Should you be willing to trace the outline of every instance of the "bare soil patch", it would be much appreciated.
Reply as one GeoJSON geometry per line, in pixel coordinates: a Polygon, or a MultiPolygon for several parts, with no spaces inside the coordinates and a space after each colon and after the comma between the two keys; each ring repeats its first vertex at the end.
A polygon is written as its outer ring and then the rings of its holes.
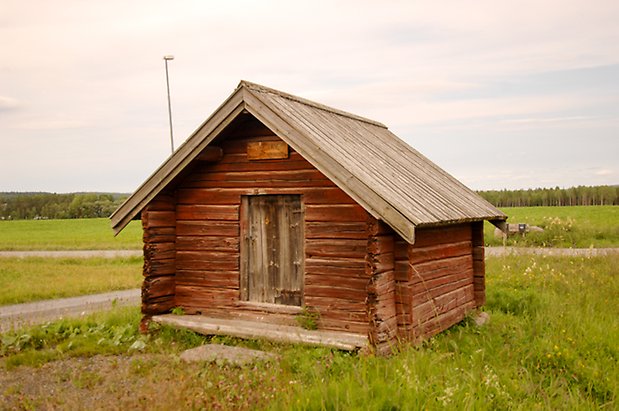
{"type": "MultiPolygon", "coordinates": [[[[111,410],[130,409],[147,410],[192,409],[200,408],[217,409],[252,409],[265,401],[263,390],[256,390],[243,384],[250,384],[250,380],[238,380],[243,370],[230,364],[202,363],[187,363],[175,355],[153,354],[136,354],[131,356],[101,356],[72,358],[47,363],[38,368],[22,366],[8,371],[0,362],[0,409],[30,409],[111,410]]],[[[264,375],[266,385],[270,382],[269,373],[257,372],[264,375]]],[[[256,376],[256,367],[252,371],[256,376]]]]}

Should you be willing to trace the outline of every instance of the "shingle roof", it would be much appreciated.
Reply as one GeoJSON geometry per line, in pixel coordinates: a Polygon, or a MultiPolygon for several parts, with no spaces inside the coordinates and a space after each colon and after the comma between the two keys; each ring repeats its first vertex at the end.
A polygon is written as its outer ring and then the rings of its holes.
{"type": "Polygon", "coordinates": [[[507,216],[390,132],[383,124],[269,88],[242,80],[236,90],[158,170],[124,203],[111,216],[113,228],[117,234],[134,217],[237,116],[244,111],[249,112],[298,152],[375,217],[384,221],[412,244],[414,240],[414,227],[480,220],[505,220],[507,216]]]}

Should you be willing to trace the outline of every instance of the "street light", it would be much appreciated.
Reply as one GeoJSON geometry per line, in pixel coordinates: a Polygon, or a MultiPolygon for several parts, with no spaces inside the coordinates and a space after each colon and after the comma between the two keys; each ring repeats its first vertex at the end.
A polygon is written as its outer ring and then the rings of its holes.
{"type": "Polygon", "coordinates": [[[168,107],[169,121],[170,135],[171,149],[172,155],[174,152],[173,132],[172,121],[171,107],[170,92],[169,82],[168,69],[168,61],[174,59],[174,56],[170,55],[167,55],[163,57],[165,64],[166,79],[167,91],[168,107]]]}

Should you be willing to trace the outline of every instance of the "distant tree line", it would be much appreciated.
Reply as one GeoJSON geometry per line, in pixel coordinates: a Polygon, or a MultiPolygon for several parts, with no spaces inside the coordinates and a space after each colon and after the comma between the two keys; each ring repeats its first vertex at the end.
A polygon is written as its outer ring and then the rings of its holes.
{"type": "Polygon", "coordinates": [[[62,219],[107,217],[126,199],[127,195],[112,193],[77,193],[61,194],[40,192],[36,193],[11,193],[0,193],[0,219],[4,220],[13,219],[62,219]]]}
{"type": "Polygon", "coordinates": [[[552,188],[541,188],[522,190],[494,190],[478,191],[479,194],[492,204],[498,207],[548,206],[604,205],[619,205],[619,186],[579,186],[563,189],[558,187],[552,188]]]}

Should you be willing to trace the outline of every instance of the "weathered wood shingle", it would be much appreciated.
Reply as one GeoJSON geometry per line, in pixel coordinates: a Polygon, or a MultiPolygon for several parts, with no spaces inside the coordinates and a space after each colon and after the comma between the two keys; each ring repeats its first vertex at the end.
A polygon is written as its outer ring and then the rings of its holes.
{"type": "Polygon", "coordinates": [[[298,152],[375,217],[384,221],[410,243],[414,243],[414,227],[484,220],[505,220],[506,216],[482,198],[393,134],[383,124],[243,80],[222,106],[111,216],[113,229],[118,233],[159,192],[165,188],[234,118],[244,111],[249,112],[298,152]]]}

